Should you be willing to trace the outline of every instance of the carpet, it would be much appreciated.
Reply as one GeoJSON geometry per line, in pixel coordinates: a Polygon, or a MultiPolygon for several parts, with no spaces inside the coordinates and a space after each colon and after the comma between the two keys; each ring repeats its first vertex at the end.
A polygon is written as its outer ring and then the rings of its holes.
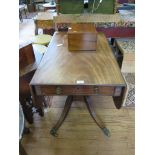
{"type": "Polygon", "coordinates": [[[126,95],[123,106],[124,106],[128,107],[135,106],[135,73],[122,73],[125,80],[127,84],[127,90],[126,95]]]}

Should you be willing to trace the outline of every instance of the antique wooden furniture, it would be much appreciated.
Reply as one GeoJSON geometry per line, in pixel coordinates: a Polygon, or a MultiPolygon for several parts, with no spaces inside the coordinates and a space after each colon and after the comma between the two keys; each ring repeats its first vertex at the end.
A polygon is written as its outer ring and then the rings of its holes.
{"type": "Polygon", "coordinates": [[[40,28],[44,30],[45,29],[49,29],[47,30],[54,29],[54,26],[53,17],[57,15],[56,13],[42,12],[40,12],[35,18],[34,16],[35,30],[35,35],[39,34],[38,33],[38,29],[40,28]]]}
{"type": "Polygon", "coordinates": [[[84,100],[90,113],[90,114],[97,124],[103,131],[108,137],[110,134],[109,130],[105,126],[99,119],[96,115],[94,111],[92,106],[91,95],[99,95],[112,96],[115,104],[116,108],[121,108],[126,88],[126,84],[121,74],[119,67],[104,35],[100,33],[97,37],[98,41],[97,44],[97,48],[96,52],[71,52],[68,50],[67,39],[67,33],[63,32],[56,32],[53,37],[48,47],[47,51],[44,55],[42,60],[30,83],[31,91],[33,99],[37,106],[41,106],[37,102],[37,97],[47,95],[68,95],[65,105],[64,109],[61,116],[59,120],[56,124],[51,130],[51,134],[55,136],[57,135],[57,131],[60,126],[65,119],[68,113],[71,106],[72,102],[76,96],[81,96],[84,100]]]}
{"type": "Polygon", "coordinates": [[[35,35],[36,35],[33,39],[33,43],[36,44],[45,45],[46,47],[49,43],[52,37],[52,32],[54,31],[53,16],[51,13],[45,12],[47,13],[38,13],[38,15],[34,18],[35,28],[35,35]],[[38,30],[39,28],[43,29],[43,33],[45,32],[45,30],[50,32],[50,34],[40,34],[38,36],[38,30]]]}
{"type": "Polygon", "coordinates": [[[127,89],[125,98],[123,106],[134,106],[135,104],[135,38],[118,38],[120,39],[115,39],[115,45],[116,51],[115,55],[117,56],[117,60],[121,69],[122,75],[123,75],[125,80],[127,84],[127,89]]]}
{"type": "MultiPolygon", "coordinates": [[[[19,99],[21,104],[23,108],[24,114],[26,119],[29,123],[33,123],[33,115],[32,111],[33,105],[32,101],[31,96],[29,85],[30,82],[37,68],[39,63],[40,63],[42,56],[42,54],[38,52],[36,52],[34,53],[31,42],[30,44],[25,45],[19,49],[19,99]]],[[[38,101],[41,105],[43,100],[43,98],[42,100],[42,97],[38,99],[38,101]]],[[[38,109],[39,114],[42,115],[43,115],[43,113],[42,109],[38,109]]]]}
{"type": "Polygon", "coordinates": [[[68,49],[71,51],[94,51],[96,50],[97,40],[97,34],[96,29],[94,25],[95,24],[86,24],[82,23],[84,24],[71,24],[70,28],[69,26],[68,35],[68,49]]]}

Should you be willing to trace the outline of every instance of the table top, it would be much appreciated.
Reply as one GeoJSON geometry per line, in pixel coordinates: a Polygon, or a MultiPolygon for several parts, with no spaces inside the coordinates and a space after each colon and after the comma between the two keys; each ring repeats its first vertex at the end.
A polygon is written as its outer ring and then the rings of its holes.
{"type": "Polygon", "coordinates": [[[72,52],[68,51],[68,47],[67,34],[66,32],[56,32],[52,38],[47,50],[44,55],[41,62],[38,67],[36,72],[31,81],[30,85],[104,85],[102,86],[109,85],[116,85],[125,86],[125,82],[122,76],[121,72],[113,54],[111,49],[108,44],[107,40],[103,34],[98,34],[97,46],[97,50],[92,52],[93,51],[88,51],[84,52],[80,51],[76,52],[72,52]]]}

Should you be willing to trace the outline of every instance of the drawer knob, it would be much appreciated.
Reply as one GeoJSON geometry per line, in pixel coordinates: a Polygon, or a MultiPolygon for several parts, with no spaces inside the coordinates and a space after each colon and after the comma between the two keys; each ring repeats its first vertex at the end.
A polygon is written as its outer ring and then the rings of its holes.
{"type": "Polygon", "coordinates": [[[96,93],[96,95],[99,91],[99,89],[96,85],[94,88],[94,93],[96,93]]]}
{"type": "Polygon", "coordinates": [[[58,95],[62,94],[62,88],[61,87],[57,87],[56,90],[56,94],[58,95]]]}

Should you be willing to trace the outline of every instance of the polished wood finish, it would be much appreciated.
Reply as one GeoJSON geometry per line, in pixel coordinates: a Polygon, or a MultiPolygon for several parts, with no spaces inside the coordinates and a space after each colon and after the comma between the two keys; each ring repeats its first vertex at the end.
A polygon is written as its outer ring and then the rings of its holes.
{"type": "Polygon", "coordinates": [[[84,96],[84,100],[87,108],[91,116],[97,125],[99,126],[106,136],[110,137],[110,132],[105,126],[105,125],[101,120],[96,114],[93,107],[93,103],[91,97],[89,96],[84,96]]]}
{"type": "Polygon", "coordinates": [[[53,136],[57,136],[57,131],[60,127],[64,121],[68,114],[69,110],[70,110],[73,99],[73,96],[68,96],[66,100],[64,108],[60,117],[58,121],[51,130],[50,132],[53,136]]]}
{"type": "MultiPolygon", "coordinates": [[[[58,136],[57,132],[60,127],[64,121],[68,114],[71,108],[72,103],[76,97],[77,96],[68,96],[65,103],[64,108],[61,115],[59,119],[52,129],[51,129],[50,133],[52,133],[50,134],[56,137],[58,136]]],[[[110,136],[110,131],[106,128],[104,124],[101,120],[96,114],[93,107],[93,103],[91,99],[91,97],[87,96],[82,96],[87,108],[91,116],[94,120],[96,124],[100,127],[106,136],[110,136]]]]}
{"type": "Polygon", "coordinates": [[[120,92],[120,89],[119,92],[120,93],[121,92],[122,93],[118,96],[113,96],[114,103],[117,109],[120,109],[122,106],[123,102],[125,98],[126,90],[127,88],[126,87],[122,87],[120,92]]]}
{"type": "Polygon", "coordinates": [[[75,86],[79,85],[86,86],[120,86],[125,87],[126,85],[114,56],[111,49],[108,44],[108,42],[104,35],[105,34],[98,34],[97,50],[94,52],[89,53],[87,52],[69,52],[68,49],[67,38],[67,34],[62,32],[56,32],[52,38],[52,39],[45,54],[44,55],[42,60],[31,82],[31,86],[33,87],[38,86],[48,85],[52,87],[56,85],[71,85],[75,86]]]}
{"type": "Polygon", "coordinates": [[[54,24],[53,20],[54,16],[57,16],[57,13],[52,13],[52,14],[48,12],[40,12],[35,18],[34,16],[35,31],[35,35],[39,34],[38,33],[38,29],[40,28],[44,30],[45,29],[49,29],[47,30],[51,29],[54,29],[54,24]]]}
{"type": "Polygon", "coordinates": [[[19,73],[20,77],[21,77],[31,72],[34,72],[37,68],[42,58],[43,54],[42,54],[38,52],[34,52],[33,50],[32,43],[29,43],[19,48],[19,69],[20,75],[19,73]]]}
{"type": "Polygon", "coordinates": [[[20,48],[19,51],[19,64],[20,70],[24,68],[28,65],[34,62],[35,60],[35,56],[33,50],[32,44],[29,44],[25,46],[20,48]]]}
{"type": "Polygon", "coordinates": [[[68,97],[62,114],[60,118],[56,124],[51,130],[51,134],[55,136],[58,129],[60,127],[67,115],[71,106],[73,95],[79,95],[83,96],[85,100],[84,100],[91,115],[100,128],[102,129],[105,135],[109,136],[109,130],[100,122],[95,113],[91,105],[92,105],[91,101],[89,98],[90,95],[103,95],[117,97],[113,99],[116,101],[116,107],[120,108],[122,104],[122,97],[125,92],[123,91],[126,86],[125,82],[122,76],[117,63],[105,37],[103,34],[99,34],[98,36],[97,48],[96,52],[92,53],[82,52],[70,52],[67,47],[67,34],[65,33],[58,32],[55,33],[43,58],[30,84],[32,94],[34,102],[40,106],[37,102],[38,98],[37,96],[56,95],[68,95],[68,97]]]}
{"type": "Polygon", "coordinates": [[[97,42],[97,32],[95,27],[94,24],[71,24],[68,30],[68,47],[69,51],[94,51],[96,50],[97,42]]]}
{"type": "Polygon", "coordinates": [[[52,87],[48,85],[47,86],[45,85],[41,85],[39,86],[35,86],[35,91],[37,95],[66,95],[70,94],[75,95],[104,95],[102,94],[106,95],[110,95],[119,96],[121,92],[121,90],[118,94],[114,95],[115,91],[115,87],[113,86],[109,87],[111,86],[80,86],[76,85],[78,86],[65,85],[61,86],[62,85],[56,85],[52,87]]]}

